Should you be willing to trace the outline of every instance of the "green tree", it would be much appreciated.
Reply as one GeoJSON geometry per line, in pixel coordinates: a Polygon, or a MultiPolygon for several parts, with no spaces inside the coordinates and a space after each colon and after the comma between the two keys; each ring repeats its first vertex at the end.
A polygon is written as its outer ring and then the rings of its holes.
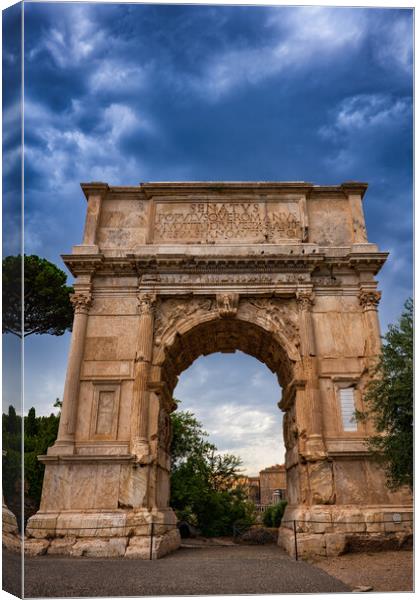
{"type": "MultiPolygon", "coordinates": [[[[24,420],[24,441],[23,450],[25,486],[25,519],[38,510],[41,496],[44,469],[44,465],[38,461],[37,456],[46,453],[48,447],[54,443],[58,432],[59,416],[52,413],[47,417],[36,417],[35,408],[31,408],[24,420]]],[[[7,505],[16,515],[20,524],[21,516],[22,441],[22,418],[17,415],[13,407],[9,407],[8,414],[2,414],[3,436],[3,448],[6,452],[3,456],[3,490],[7,505]]]]}
{"type": "Polygon", "coordinates": [[[191,412],[177,411],[172,414],[172,438],[171,449],[172,457],[171,480],[171,505],[181,519],[185,519],[196,525],[204,535],[210,536],[231,534],[233,524],[238,521],[252,523],[254,518],[252,505],[246,501],[244,489],[239,483],[241,460],[234,455],[218,453],[216,447],[207,440],[208,435],[203,429],[200,423],[191,412]]]}
{"type": "Polygon", "coordinates": [[[73,288],[66,285],[67,275],[52,263],[35,255],[24,256],[23,265],[21,255],[4,257],[3,262],[3,333],[11,333],[22,338],[22,266],[23,266],[24,282],[23,298],[24,310],[23,337],[33,334],[41,334],[62,335],[67,330],[71,329],[73,318],[73,312],[69,296],[73,288]]]}
{"type": "Polygon", "coordinates": [[[17,417],[15,408],[11,405],[10,405],[8,409],[8,413],[6,423],[7,423],[6,427],[6,431],[10,434],[12,435],[18,433],[20,425],[19,422],[18,417],[17,417]]]}
{"type": "Polygon", "coordinates": [[[29,410],[27,418],[26,416],[24,427],[25,427],[25,435],[30,437],[36,435],[38,427],[37,428],[38,423],[37,422],[35,408],[33,407],[29,410]]]}
{"type": "Polygon", "coordinates": [[[372,418],[377,433],[368,438],[368,444],[370,449],[385,467],[389,488],[394,489],[404,485],[413,486],[413,300],[408,298],[404,306],[404,310],[397,325],[390,325],[385,337],[380,357],[372,373],[373,377],[367,388],[367,392],[364,398],[366,406],[365,411],[357,414],[358,419],[372,418]]]}

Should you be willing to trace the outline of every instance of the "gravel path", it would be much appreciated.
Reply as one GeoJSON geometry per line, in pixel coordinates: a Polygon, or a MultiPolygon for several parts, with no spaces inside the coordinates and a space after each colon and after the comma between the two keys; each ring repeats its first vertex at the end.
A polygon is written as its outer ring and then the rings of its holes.
{"type": "Polygon", "coordinates": [[[379,552],[346,554],[338,557],[320,560],[312,564],[324,570],[331,575],[343,581],[353,590],[356,586],[367,586],[372,587],[374,591],[413,591],[413,551],[387,551],[379,552]]]}
{"type": "MultiPolygon", "coordinates": [[[[114,559],[70,558],[43,556],[25,560],[25,597],[137,596],[223,594],[311,593],[343,592],[350,590],[345,584],[312,565],[302,562],[296,562],[277,546],[251,546],[217,547],[197,549],[182,549],[157,561],[114,559]]],[[[10,589],[11,582],[7,582],[7,574],[19,558],[5,551],[4,556],[4,573],[6,589],[10,589]]]]}

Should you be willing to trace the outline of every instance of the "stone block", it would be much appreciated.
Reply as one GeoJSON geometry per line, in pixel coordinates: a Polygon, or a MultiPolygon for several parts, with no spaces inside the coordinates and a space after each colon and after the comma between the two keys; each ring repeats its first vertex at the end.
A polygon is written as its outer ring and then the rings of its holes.
{"type": "Polygon", "coordinates": [[[294,555],[295,550],[294,539],[294,532],[289,529],[285,527],[279,527],[278,539],[277,544],[287,552],[290,556],[294,555]]]}
{"type": "Polygon", "coordinates": [[[71,555],[71,548],[75,545],[76,541],[76,537],[66,537],[62,538],[53,539],[50,544],[47,551],[48,554],[57,555],[71,555]]]}
{"type": "Polygon", "coordinates": [[[61,513],[57,519],[56,534],[62,536],[75,536],[79,538],[84,538],[101,537],[107,539],[111,537],[123,537],[127,535],[126,520],[126,513],[122,512],[117,512],[105,513],[107,512],[88,513],[82,511],[71,513],[61,513]]]}
{"type": "Polygon", "coordinates": [[[377,533],[384,532],[385,528],[384,529],[383,513],[379,512],[365,514],[367,515],[365,517],[366,519],[366,533],[377,533]]]}
{"type": "Polygon", "coordinates": [[[92,538],[77,541],[70,549],[70,555],[73,556],[102,557],[113,557],[124,556],[127,544],[127,537],[121,537],[119,538],[112,538],[108,539],[92,538]]]}
{"type": "Polygon", "coordinates": [[[331,511],[314,510],[307,513],[306,518],[308,526],[307,529],[309,532],[316,533],[325,533],[331,531],[333,527],[332,524],[331,511]]]}
{"type": "Polygon", "coordinates": [[[304,559],[317,557],[322,556],[326,556],[326,547],[325,536],[321,534],[302,534],[298,536],[297,541],[298,553],[298,557],[304,559]]]}
{"type": "Polygon", "coordinates": [[[47,514],[37,513],[31,517],[28,521],[26,529],[26,535],[29,537],[39,539],[43,539],[51,537],[55,535],[57,519],[57,515],[48,516],[47,514]]]}
{"type": "Polygon", "coordinates": [[[44,555],[47,551],[50,541],[43,539],[35,539],[31,538],[33,539],[28,539],[24,540],[24,555],[31,557],[35,556],[44,555]]]}
{"type": "Polygon", "coordinates": [[[366,523],[364,515],[360,512],[358,512],[354,509],[347,509],[343,508],[345,509],[338,510],[333,519],[335,528],[337,532],[344,533],[365,533],[366,529],[366,523]]]}
{"type": "MultiPolygon", "coordinates": [[[[175,550],[180,546],[181,540],[178,529],[176,528],[162,535],[155,536],[153,539],[152,554],[152,559],[158,559],[175,550]]],[[[130,539],[125,555],[128,558],[136,558],[148,560],[150,557],[150,550],[151,536],[135,536],[130,539]]]]}
{"type": "Polygon", "coordinates": [[[21,553],[21,547],[22,543],[21,539],[18,535],[3,531],[2,534],[2,545],[7,549],[13,552],[21,553]]]}
{"type": "Polygon", "coordinates": [[[347,543],[345,534],[337,533],[328,533],[324,535],[325,539],[325,548],[327,557],[334,556],[338,556],[345,553],[347,550],[347,543]]]}
{"type": "Polygon", "coordinates": [[[2,531],[4,532],[17,534],[18,530],[17,521],[15,516],[5,504],[3,504],[2,511],[2,531]]]}
{"type": "MultiPolygon", "coordinates": [[[[134,558],[146,560],[150,559],[150,548],[151,540],[150,536],[135,536],[130,538],[128,547],[126,548],[125,557],[130,558],[134,558]]],[[[152,558],[153,556],[153,548],[152,550],[152,558]]]]}
{"type": "Polygon", "coordinates": [[[332,473],[332,465],[327,461],[317,461],[308,465],[308,478],[309,476],[311,495],[313,504],[332,504],[334,501],[334,485],[332,473]]]}

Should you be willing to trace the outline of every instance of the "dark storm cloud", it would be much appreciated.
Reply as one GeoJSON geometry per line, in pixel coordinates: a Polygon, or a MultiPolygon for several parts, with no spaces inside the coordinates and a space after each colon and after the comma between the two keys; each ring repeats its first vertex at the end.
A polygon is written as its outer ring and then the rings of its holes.
{"type": "Polygon", "coordinates": [[[365,210],[370,240],[392,254],[379,279],[384,293],[381,311],[383,325],[397,318],[412,286],[412,10],[354,8],[125,5],[29,3],[25,5],[25,116],[26,236],[27,252],[36,252],[60,264],[59,255],[81,241],[85,204],[79,181],[103,180],[118,186],[151,180],[305,180],[324,185],[354,179],[369,181],[365,210]]]}
{"type": "Polygon", "coordinates": [[[22,5],[15,5],[4,14],[2,26],[3,40],[2,73],[3,80],[2,95],[2,121],[3,131],[2,148],[3,152],[2,167],[3,202],[3,242],[3,255],[18,254],[21,250],[21,218],[22,214],[21,205],[21,161],[22,157],[21,144],[21,40],[20,34],[22,5]]]}

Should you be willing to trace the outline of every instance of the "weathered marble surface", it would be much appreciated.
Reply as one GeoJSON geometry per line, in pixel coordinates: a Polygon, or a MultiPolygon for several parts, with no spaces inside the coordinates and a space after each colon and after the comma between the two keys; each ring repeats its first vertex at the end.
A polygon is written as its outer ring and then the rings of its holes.
{"type": "MultiPolygon", "coordinates": [[[[370,368],[381,347],[377,307],[380,297],[375,276],[388,256],[367,240],[362,204],[367,184],[349,181],[337,186],[317,186],[303,182],[210,182],[146,183],[131,187],[114,187],[95,182],[82,185],[88,203],[83,242],[62,258],[75,277],[75,318],[58,439],[41,460],[46,464],[41,509],[28,523],[27,535],[35,539],[55,538],[47,552],[109,553],[130,556],[145,556],[150,523],[157,522],[155,558],[180,543],[173,528],[175,516],[169,507],[170,439],[170,412],[174,409],[172,394],[180,374],[201,354],[241,350],[258,358],[276,374],[283,391],[280,407],[283,411],[289,514],[304,515],[307,525],[300,543],[308,551],[338,552],[347,545],[347,535],[407,535],[385,519],[390,511],[411,511],[411,496],[408,492],[391,493],[386,487],[383,473],[369,456],[363,439],[373,430],[370,421],[359,423],[353,432],[344,428],[340,399],[341,389],[352,388],[355,407],[361,410],[370,368]],[[329,525],[308,522],[319,509],[329,525]],[[366,518],[360,527],[355,521],[361,513],[366,518]]],[[[289,549],[290,531],[286,525],[280,537],[289,549]]]]}

